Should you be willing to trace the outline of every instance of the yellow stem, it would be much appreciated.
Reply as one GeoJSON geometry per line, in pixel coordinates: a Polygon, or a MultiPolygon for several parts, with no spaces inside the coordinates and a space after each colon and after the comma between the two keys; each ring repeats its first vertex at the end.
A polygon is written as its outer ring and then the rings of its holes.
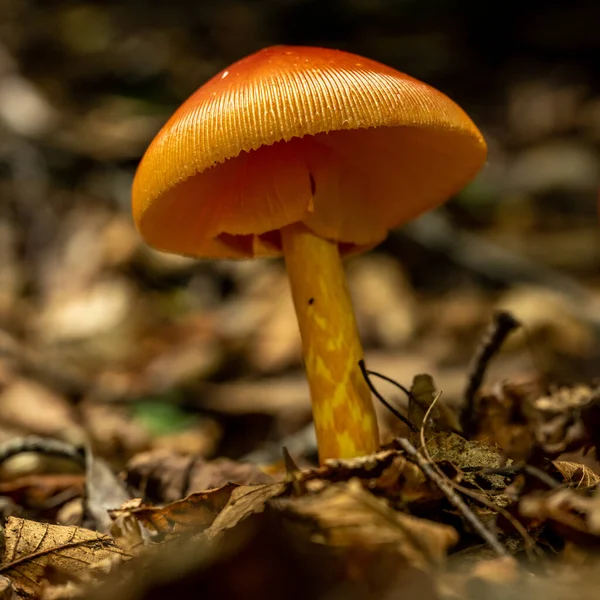
{"type": "Polygon", "coordinates": [[[352,303],[346,283],[342,262],[336,243],[318,237],[302,224],[294,224],[281,229],[282,245],[302,340],[305,366],[310,387],[320,461],[332,458],[349,458],[375,452],[379,446],[378,429],[370,392],[358,365],[363,355],[352,303]]]}

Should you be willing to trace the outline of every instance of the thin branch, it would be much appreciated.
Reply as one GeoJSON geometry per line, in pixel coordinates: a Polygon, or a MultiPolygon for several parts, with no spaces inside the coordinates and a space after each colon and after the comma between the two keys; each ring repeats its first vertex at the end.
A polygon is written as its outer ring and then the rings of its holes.
{"type": "Polygon", "coordinates": [[[410,390],[392,378],[378,372],[370,370],[366,370],[367,374],[372,377],[376,377],[388,382],[396,387],[402,391],[409,399],[412,398],[412,394],[410,390]]]}
{"type": "Polygon", "coordinates": [[[476,467],[463,469],[464,472],[471,472],[476,471],[480,472],[484,475],[490,475],[513,476],[521,473],[525,473],[533,477],[551,489],[556,489],[563,486],[561,483],[538,467],[531,465],[523,464],[521,465],[500,467],[496,468],[488,467],[476,467]]]}
{"type": "Polygon", "coordinates": [[[416,427],[403,415],[386,400],[377,390],[370,380],[369,377],[370,372],[366,368],[364,361],[361,359],[358,364],[360,369],[369,388],[375,396],[389,411],[406,425],[413,432],[417,431],[416,427]]]}
{"type": "Polygon", "coordinates": [[[475,415],[475,401],[477,393],[482,383],[490,362],[497,353],[510,333],[521,325],[509,312],[499,311],[494,314],[494,319],[475,354],[470,367],[468,380],[464,396],[464,405],[461,415],[461,424],[466,435],[470,434],[473,430],[475,415]]]}

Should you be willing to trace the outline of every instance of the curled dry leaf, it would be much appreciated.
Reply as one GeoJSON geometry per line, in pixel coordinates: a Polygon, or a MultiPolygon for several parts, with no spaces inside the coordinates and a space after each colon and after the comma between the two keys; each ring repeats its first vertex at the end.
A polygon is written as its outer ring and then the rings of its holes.
{"type": "Polygon", "coordinates": [[[119,509],[114,511],[114,514],[109,513],[110,518],[114,519],[109,533],[114,537],[119,546],[133,556],[138,556],[142,547],[149,545],[151,541],[151,536],[149,531],[142,526],[141,521],[134,516],[133,511],[142,506],[142,500],[138,497],[125,502],[119,509]]]}
{"type": "Polygon", "coordinates": [[[557,388],[547,395],[539,397],[532,405],[536,439],[546,454],[557,456],[563,452],[577,450],[594,445],[598,442],[598,426],[600,422],[600,396],[597,391],[586,386],[578,386],[557,388]]]}
{"type": "Polygon", "coordinates": [[[458,542],[458,534],[454,528],[393,510],[386,501],[375,497],[364,489],[357,479],[346,483],[335,484],[324,488],[321,492],[298,498],[287,499],[278,501],[277,505],[296,521],[308,523],[312,533],[312,540],[336,547],[376,550],[385,547],[395,552],[411,565],[420,568],[427,568],[441,563],[445,557],[449,548],[458,542]]]}
{"type": "Polygon", "coordinates": [[[517,384],[508,382],[496,387],[493,392],[482,397],[477,405],[477,415],[473,422],[477,424],[477,439],[484,440],[490,444],[497,444],[508,458],[518,461],[526,461],[532,453],[535,445],[535,439],[531,423],[524,413],[524,408],[531,405],[534,398],[539,396],[540,392],[537,385],[531,383],[517,384]]]}
{"type": "Polygon", "coordinates": [[[590,467],[580,463],[568,461],[551,461],[552,466],[560,473],[565,483],[573,484],[573,487],[578,488],[590,488],[596,486],[600,481],[600,476],[593,471],[590,467]]]}
{"type": "Polygon", "coordinates": [[[369,479],[379,477],[387,467],[391,465],[395,458],[402,456],[401,452],[394,450],[385,450],[377,453],[348,459],[333,459],[327,460],[323,466],[303,472],[302,481],[307,481],[315,479],[320,479],[333,482],[338,481],[346,481],[354,477],[362,479],[369,479]]]}
{"type": "Polygon", "coordinates": [[[132,508],[129,503],[121,509],[110,511],[111,517],[115,519],[126,517],[133,517],[148,530],[159,534],[180,533],[187,530],[203,531],[211,525],[219,513],[226,507],[234,491],[239,487],[235,484],[227,484],[219,488],[192,494],[183,499],[170,503],[163,507],[151,507],[141,506],[132,508]]]}
{"type": "Polygon", "coordinates": [[[9,578],[17,591],[29,595],[38,595],[48,569],[59,571],[70,578],[77,579],[94,565],[106,560],[123,560],[129,557],[112,539],[97,532],[77,527],[45,524],[9,516],[4,532],[5,543],[0,566],[0,574],[9,578]]]}
{"type": "Polygon", "coordinates": [[[319,491],[331,483],[344,482],[354,479],[362,481],[365,488],[370,490],[376,495],[382,495],[392,502],[403,505],[423,503],[430,503],[443,495],[436,486],[432,486],[430,482],[418,466],[406,458],[405,454],[402,450],[388,449],[374,454],[348,459],[328,460],[325,465],[316,468],[300,471],[296,478],[296,486],[305,491],[319,491]]]}
{"type": "Polygon", "coordinates": [[[407,460],[403,452],[399,450],[384,450],[377,453],[351,459],[329,460],[321,467],[304,471],[300,474],[299,481],[303,486],[313,491],[321,489],[329,482],[345,482],[355,478],[364,482],[365,487],[377,493],[385,494],[388,499],[397,499],[403,503],[429,501],[442,493],[432,488],[428,480],[418,466],[407,460]]]}
{"type": "Polygon", "coordinates": [[[219,537],[225,531],[235,526],[243,520],[253,514],[260,513],[264,510],[267,501],[282,495],[288,491],[291,487],[291,483],[284,482],[280,483],[266,484],[248,486],[241,486],[236,488],[232,493],[228,503],[220,513],[209,528],[205,531],[205,535],[211,540],[219,537]]]}
{"type": "Polygon", "coordinates": [[[517,461],[526,461],[539,450],[548,458],[555,458],[565,452],[585,450],[600,443],[598,432],[600,428],[600,393],[596,390],[583,385],[557,388],[546,394],[538,381],[520,384],[507,382],[498,387],[494,392],[483,397],[479,404],[477,419],[478,427],[478,438],[494,442],[501,447],[506,456],[517,461]]]}

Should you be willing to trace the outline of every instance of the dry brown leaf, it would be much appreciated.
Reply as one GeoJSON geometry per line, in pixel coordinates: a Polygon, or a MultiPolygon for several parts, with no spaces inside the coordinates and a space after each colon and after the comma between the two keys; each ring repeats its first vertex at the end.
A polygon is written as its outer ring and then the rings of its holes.
{"type": "Polygon", "coordinates": [[[133,511],[142,506],[142,500],[138,498],[128,500],[119,509],[109,512],[110,517],[113,521],[110,532],[120,547],[124,549],[134,557],[139,553],[139,549],[150,542],[150,535],[148,531],[144,529],[140,521],[134,516],[133,511]]]}
{"type": "MultiPolygon", "coordinates": [[[[409,404],[409,419],[412,424],[419,429],[423,424],[423,420],[427,411],[438,395],[435,383],[431,375],[425,373],[416,375],[413,379],[410,391],[409,404]]],[[[441,399],[432,410],[429,418],[431,422],[425,425],[429,431],[460,431],[460,425],[455,411],[445,404],[441,399]]]]}
{"type": "Polygon", "coordinates": [[[560,453],[584,450],[590,446],[598,444],[597,427],[600,417],[600,398],[596,390],[581,385],[570,387],[555,388],[549,395],[538,397],[532,405],[536,439],[545,453],[557,457],[560,453]]]}
{"type": "Polygon", "coordinates": [[[106,559],[125,559],[130,558],[112,539],[97,532],[73,526],[52,525],[13,517],[9,517],[4,531],[5,541],[0,569],[0,573],[10,579],[17,591],[32,595],[38,595],[48,569],[53,569],[77,579],[92,566],[106,559]]]}
{"type": "Polygon", "coordinates": [[[587,466],[580,463],[568,461],[551,461],[551,463],[562,476],[565,483],[570,483],[575,484],[574,488],[588,488],[596,486],[600,481],[600,476],[587,466]]]}
{"type": "Polygon", "coordinates": [[[346,481],[354,477],[362,479],[378,478],[386,468],[390,466],[397,457],[403,457],[402,453],[396,450],[384,450],[373,454],[347,459],[331,459],[326,461],[325,465],[317,468],[304,471],[301,478],[302,481],[308,481],[316,479],[320,479],[333,482],[346,481]]]}
{"type": "Polygon", "coordinates": [[[451,433],[439,433],[427,437],[427,447],[430,457],[435,461],[446,461],[450,462],[458,468],[463,469],[470,467],[484,467],[495,468],[501,465],[502,456],[500,450],[495,446],[482,441],[471,440],[467,440],[457,434],[451,433]]]}
{"type": "Polygon", "coordinates": [[[291,484],[286,482],[265,484],[246,486],[241,486],[233,491],[227,505],[220,513],[209,528],[204,532],[209,539],[214,539],[218,537],[225,531],[233,527],[249,516],[253,514],[262,512],[267,501],[280,496],[290,489],[291,484]]]}
{"type": "Polygon", "coordinates": [[[539,396],[540,390],[536,382],[515,383],[507,382],[496,387],[492,393],[486,394],[479,401],[477,411],[477,438],[491,445],[497,445],[503,452],[505,456],[519,462],[527,460],[533,451],[535,444],[533,428],[523,414],[525,408],[534,398],[539,396]]]}
{"type": "Polygon", "coordinates": [[[385,546],[396,552],[414,567],[424,568],[441,563],[450,547],[458,542],[458,534],[454,528],[393,510],[386,501],[376,497],[364,490],[358,479],[345,483],[335,484],[324,488],[322,492],[297,498],[278,501],[277,505],[296,519],[300,517],[309,521],[314,541],[337,547],[354,547],[362,550],[379,548],[385,546]]]}
{"type": "Polygon", "coordinates": [[[424,417],[429,407],[433,402],[437,394],[435,385],[432,377],[428,374],[418,374],[413,379],[410,391],[410,395],[408,401],[408,414],[410,422],[419,430],[423,424],[424,417]]]}
{"type": "Polygon", "coordinates": [[[154,532],[164,534],[175,532],[180,533],[186,530],[192,530],[203,531],[211,525],[219,513],[223,510],[239,486],[230,483],[216,489],[191,494],[184,499],[173,502],[162,507],[148,507],[144,506],[131,508],[127,505],[123,508],[109,512],[114,519],[128,516],[132,516],[147,529],[154,532]]]}
{"type": "Polygon", "coordinates": [[[54,496],[71,492],[74,495],[79,495],[83,493],[84,483],[84,479],[83,475],[73,474],[55,474],[45,475],[35,474],[20,477],[17,479],[0,482],[0,494],[19,502],[22,505],[38,508],[45,505],[54,496]]]}
{"type": "Polygon", "coordinates": [[[242,485],[273,482],[273,478],[256,464],[236,461],[224,457],[209,461],[197,456],[192,456],[164,449],[160,449],[138,454],[132,458],[127,467],[127,482],[138,490],[145,496],[159,502],[172,502],[192,493],[218,488],[230,482],[242,485]]]}

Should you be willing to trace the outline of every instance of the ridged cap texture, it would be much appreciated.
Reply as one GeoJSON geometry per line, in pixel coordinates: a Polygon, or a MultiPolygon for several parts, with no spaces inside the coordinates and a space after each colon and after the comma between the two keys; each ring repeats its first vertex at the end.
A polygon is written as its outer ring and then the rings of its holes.
{"type": "Polygon", "coordinates": [[[238,258],[280,254],[278,228],[301,221],[317,234],[339,242],[342,253],[361,251],[382,241],[389,230],[444,202],[471,180],[485,162],[487,147],[480,132],[463,110],[440,91],[381,63],[342,51],[310,47],[273,46],[251,55],[220,72],[196,91],[170,118],[145,152],[134,179],[132,201],[135,224],[148,243],[161,250],[193,256],[238,258]]]}

